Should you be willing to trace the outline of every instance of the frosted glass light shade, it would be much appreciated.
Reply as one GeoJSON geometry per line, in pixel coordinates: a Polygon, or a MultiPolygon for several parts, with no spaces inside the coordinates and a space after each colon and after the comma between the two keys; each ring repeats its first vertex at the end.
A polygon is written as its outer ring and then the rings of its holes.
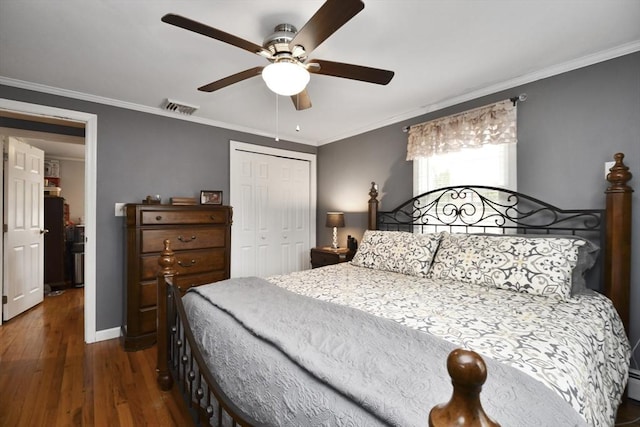
{"type": "Polygon", "coordinates": [[[304,90],[310,79],[309,72],[303,66],[292,62],[282,61],[270,64],[262,70],[262,77],[269,89],[277,94],[284,96],[291,96],[299,93],[304,90]]]}

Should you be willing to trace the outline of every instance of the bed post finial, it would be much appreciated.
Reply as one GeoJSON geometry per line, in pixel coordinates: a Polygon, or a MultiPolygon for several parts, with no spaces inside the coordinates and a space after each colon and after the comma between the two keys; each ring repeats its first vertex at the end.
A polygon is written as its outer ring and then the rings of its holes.
{"type": "Polygon", "coordinates": [[[628,185],[627,187],[627,182],[631,180],[632,176],[633,175],[629,172],[629,168],[623,163],[624,155],[623,153],[616,153],[614,156],[615,162],[614,166],[610,170],[609,174],[607,174],[607,181],[611,184],[607,190],[608,191],[633,191],[628,185]]]}
{"type": "Polygon", "coordinates": [[[171,274],[171,275],[175,274],[175,270],[172,268],[175,263],[175,258],[174,253],[171,248],[171,244],[169,239],[165,239],[163,242],[164,248],[158,261],[158,264],[162,267],[160,274],[164,275],[171,274]]]}
{"type": "Polygon", "coordinates": [[[377,219],[378,203],[379,203],[377,199],[378,195],[378,185],[372,181],[371,186],[369,193],[370,198],[368,203],[368,230],[377,230],[377,219]]]}
{"type": "Polygon", "coordinates": [[[158,261],[161,268],[157,276],[157,323],[156,327],[157,331],[157,381],[161,389],[166,391],[172,388],[173,382],[169,371],[167,355],[168,355],[168,342],[167,309],[168,303],[167,299],[168,289],[167,279],[172,279],[176,272],[173,266],[176,262],[175,255],[171,248],[170,240],[166,239],[164,242],[164,248],[158,261]]]}
{"type": "Polygon", "coordinates": [[[624,153],[616,153],[614,157],[615,163],[607,176],[607,180],[610,184],[606,191],[606,247],[604,289],[605,293],[611,300],[618,312],[625,327],[627,334],[629,333],[630,291],[631,251],[631,224],[632,206],[631,202],[633,190],[627,183],[632,177],[628,167],[623,163],[624,153]]]}
{"type": "Polygon", "coordinates": [[[442,427],[454,425],[461,427],[481,426],[486,427],[500,427],[497,423],[487,416],[482,407],[480,400],[480,392],[487,377],[487,370],[486,365],[481,356],[472,351],[458,348],[451,352],[447,359],[447,369],[452,380],[453,388],[452,396],[448,403],[435,406],[429,413],[429,427],[442,427]]]}

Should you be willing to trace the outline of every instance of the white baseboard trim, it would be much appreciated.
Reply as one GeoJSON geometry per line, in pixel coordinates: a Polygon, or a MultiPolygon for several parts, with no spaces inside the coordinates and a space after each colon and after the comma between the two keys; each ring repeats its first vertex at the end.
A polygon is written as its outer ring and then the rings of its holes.
{"type": "Polygon", "coordinates": [[[107,329],[98,331],[96,331],[95,338],[95,342],[118,338],[120,335],[121,328],[120,327],[116,327],[116,328],[107,329]]]}
{"type": "Polygon", "coordinates": [[[635,400],[640,401],[640,371],[638,370],[630,369],[630,372],[628,386],[628,397],[635,400]]]}

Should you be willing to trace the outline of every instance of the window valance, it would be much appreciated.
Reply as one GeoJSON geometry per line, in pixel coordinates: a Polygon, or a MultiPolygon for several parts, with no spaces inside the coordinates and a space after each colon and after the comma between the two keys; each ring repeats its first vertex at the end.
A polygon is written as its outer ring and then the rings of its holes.
{"type": "Polygon", "coordinates": [[[517,129],[516,124],[517,108],[509,99],[500,102],[416,125],[410,127],[408,133],[407,160],[413,160],[419,157],[428,157],[432,155],[455,151],[469,147],[479,147],[486,144],[492,144],[513,143],[517,141],[517,129]]]}

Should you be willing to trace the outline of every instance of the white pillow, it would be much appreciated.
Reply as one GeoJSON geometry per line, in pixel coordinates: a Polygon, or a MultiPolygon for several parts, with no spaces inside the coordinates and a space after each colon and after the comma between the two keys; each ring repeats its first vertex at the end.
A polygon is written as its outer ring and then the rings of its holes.
{"type": "Polygon", "coordinates": [[[446,233],[443,237],[429,274],[433,278],[452,279],[468,283],[477,283],[518,292],[555,297],[565,300],[571,296],[572,275],[578,261],[578,249],[586,243],[582,240],[567,238],[533,237],[496,235],[452,234],[446,233]]]}
{"type": "Polygon", "coordinates": [[[421,277],[426,277],[441,237],[441,233],[421,234],[415,234],[409,232],[366,230],[351,264],[358,266],[394,272],[421,277]]]}

